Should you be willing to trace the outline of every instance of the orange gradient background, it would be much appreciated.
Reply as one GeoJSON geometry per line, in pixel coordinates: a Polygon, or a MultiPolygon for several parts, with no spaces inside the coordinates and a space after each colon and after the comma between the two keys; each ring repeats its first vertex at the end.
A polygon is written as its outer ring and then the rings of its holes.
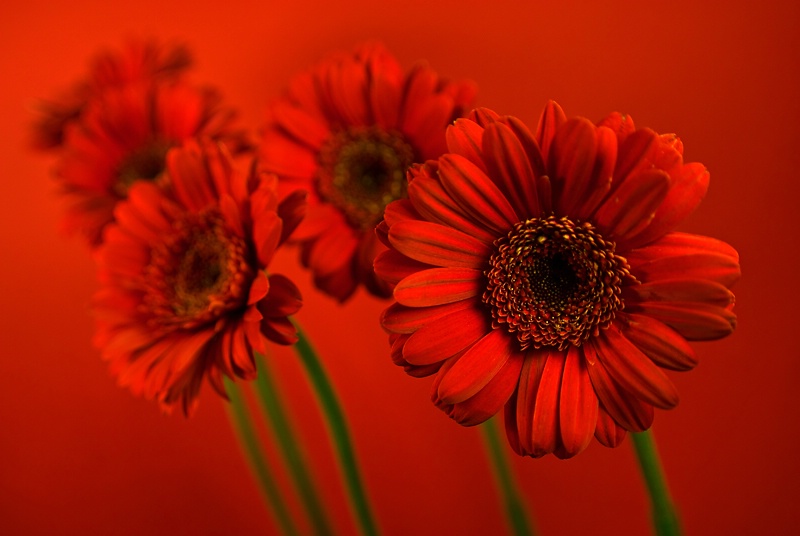
{"type": "MultiPolygon", "coordinates": [[[[273,534],[276,530],[238,448],[221,400],[206,388],[194,419],[162,415],[157,407],[117,387],[90,341],[93,329],[87,306],[95,288],[93,262],[82,243],[58,233],[63,208],[50,178],[53,159],[28,151],[26,144],[35,99],[54,95],[86,72],[87,62],[100,46],[118,47],[125,37],[150,36],[187,42],[196,57],[195,79],[217,85],[250,128],[257,128],[267,103],[282,91],[290,77],[334,49],[349,49],[364,39],[382,40],[406,68],[423,57],[442,74],[476,80],[480,104],[534,123],[547,99],[557,99],[569,114],[597,120],[614,110],[630,113],[638,126],[676,133],[684,140],[687,161],[702,161],[712,172],[708,198],[681,229],[725,239],[741,252],[743,279],[735,288],[740,328],[727,340],[696,345],[701,362],[694,372],[671,375],[681,392],[681,405],[671,412],[657,411],[654,428],[669,481],[688,535],[794,534],[800,478],[797,453],[800,368],[795,307],[798,302],[798,171],[800,167],[800,3],[775,1],[714,3],[681,0],[671,2],[417,1],[287,2],[139,1],[116,9],[104,1],[47,2],[31,0],[0,8],[1,131],[0,258],[0,534],[229,535],[273,534]]],[[[377,317],[384,304],[361,293],[343,308],[316,292],[291,251],[278,258],[278,269],[299,283],[307,303],[298,317],[320,351],[346,411],[373,507],[385,535],[503,535],[505,524],[478,430],[459,427],[429,403],[430,379],[412,379],[391,364],[377,317]]],[[[648,535],[648,505],[629,440],[613,451],[595,443],[573,460],[512,458],[513,469],[542,535],[648,535]]],[[[273,357],[277,375],[340,535],[354,532],[319,415],[292,352],[279,349],[273,357]]]]}

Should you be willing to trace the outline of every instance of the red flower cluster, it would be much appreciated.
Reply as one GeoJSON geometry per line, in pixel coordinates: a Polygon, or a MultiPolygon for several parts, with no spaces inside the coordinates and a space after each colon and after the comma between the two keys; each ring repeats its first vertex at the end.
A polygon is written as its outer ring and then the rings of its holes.
{"type": "Polygon", "coordinates": [[[300,222],[304,212],[304,195],[299,191],[278,203],[275,177],[260,173],[244,177],[235,170],[223,146],[210,142],[188,142],[184,147],[168,152],[166,168],[170,186],[165,189],[141,180],[131,187],[127,201],[117,205],[114,223],[110,225],[97,255],[102,287],[94,301],[97,318],[96,342],[122,384],[149,398],[155,398],[168,410],[178,403],[187,414],[191,411],[204,377],[224,398],[223,373],[232,378],[255,379],[254,351],[265,353],[264,337],[282,345],[296,342],[296,330],[287,317],[301,309],[300,292],[287,277],[265,272],[276,249],[300,222]]]}
{"type": "Polygon", "coordinates": [[[395,303],[386,309],[381,322],[390,333],[393,360],[413,376],[435,375],[432,401],[462,425],[479,424],[504,408],[508,442],[519,455],[571,457],[585,449],[593,436],[606,446],[617,446],[627,431],[643,431],[651,426],[654,407],[668,409],[678,404],[677,390],[662,369],[688,370],[697,363],[688,341],[717,339],[731,333],[735,325],[731,286],[741,275],[736,250],[712,238],[674,232],[675,226],[699,204],[708,186],[708,172],[701,164],[684,162],[679,138],[635,128],[631,118],[614,113],[596,125],[583,118],[567,119],[560,107],[550,102],[533,133],[518,119],[481,108],[447,128],[448,153],[409,171],[408,198],[390,203],[377,233],[390,249],[377,257],[375,272],[394,288],[395,303]]]}
{"type": "Polygon", "coordinates": [[[475,88],[471,82],[442,79],[426,63],[419,63],[405,75],[395,59],[380,45],[367,43],[350,54],[336,54],[294,79],[286,96],[272,106],[259,149],[259,166],[280,176],[283,192],[301,188],[309,192],[308,215],[292,239],[301,244],[301,261],[313,271],[316,286],[342,302],[350,297],[360,283],[374,295],[387,297],[391,290],[374,276],[372,266],[375,256],[384,249],[373,233],[387,203],[406,196],[406,172],[412,163],[437,157],[445,151],[445,128],[466,111],[474,98],[475,88]]]}
{"type": "Polygon", "coordinates": [[[244,133],[235,127],[233,111],[222,106],[220,97],[214,88],[196,86],[188,81],[186,74],[191,59],[183,47],[163,48],[152,42],[131,42],[122,55],[108,53],[98,58],[91,69],[89,79],[81,83],[61,103],[50,105],[38,127],[39,146],[60,149],[57,179],[69,204],[64,224],[67,232],[83,234],[92,247],[101,243],[103,227],[112,221],[114,206],[126,197],[130,186],[138,180],[163,181],[166,151],[189,139],[207,137],[226,143],[233,153],[242,152],[249,144],[244,133]]]}

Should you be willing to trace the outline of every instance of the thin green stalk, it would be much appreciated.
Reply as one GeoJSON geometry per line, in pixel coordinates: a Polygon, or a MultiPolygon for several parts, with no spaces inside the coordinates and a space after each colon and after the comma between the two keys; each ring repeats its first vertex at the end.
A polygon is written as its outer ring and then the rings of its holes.
{"type": "Polygon", "coordinates": [[[679,536],[681,532],[678,516],[669,492],[661,465],[654,439],[650,431],[631,434],[640,468],[651,499],[653,520],[655,532],[658,536],[679,536]]]}
{"type": "Polygon", "coordinates": [[[265,500],[268,506],[272,511],[283,534],[287,536],[298,536],[298,532],[293,523],[284,504],[280,493],[271,476],[263,455],[238,386],[226,378],[225,383],[230,402],[228,414],[236,432],[237,438],[250,463],[251,468],[260,485],[265,500]]]}
{"type": "Polygon", "coordinates": [[[535,532],[527,517],[523,503],[519,495],[518,490],[511,473],[504,449],[500,442],[498,429],[494,417],[485,422],[481,427],[492,464],[494,474],[500,489],[509,523],[515,536],[533,536],[535,532]]]}
{"type": "Polygon", "coordinates": [[[279,448],[295,483],[298,492],[307,512],[315,533],[322,536],[327,536],[331,534],[329,523],[311,478],[308,473],[302,449],[292,429],[286,414],[283,410],[275,383],[272,379],[267,360],[262,358],[259,364],[259,371],[255,386],[261,406],[264,411],[279,448]]]}
{"type": "Polygon", "coordinates": [[[360,477],[357,463],[347,427],[346,420],[334,390],[317,355],[300,328],[296,325],[299,339],[295,345],[295,349],[305,369],[323,412],[338,458],[339,463],[345,479],[346,487],[360,527],[365,536],[376,536],[378,532],[360,477]]]}

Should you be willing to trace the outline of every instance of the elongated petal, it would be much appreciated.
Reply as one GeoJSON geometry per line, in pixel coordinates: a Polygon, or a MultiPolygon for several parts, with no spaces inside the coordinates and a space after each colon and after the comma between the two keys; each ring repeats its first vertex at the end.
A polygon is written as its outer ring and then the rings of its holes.
{"type": "Polygon", "coordinates": [[[637,285],[626,287],[626,300],[631,299],[637,302],[650,301],[679,302],[694,302],[723,307],[728,307],[734,304],[734,295],[727,287],[714,281],[699,279],[682,279],[658,280],[637,285]]]}
{"type": "Polygon", "coordinates": [[[668,325],[688,340],[715,340],[731,334],[736,326],[736,315],[728,308],[694,302],[643,302],[630,305],[630,311],[650,316],[668,325]]]}
{"type": "Polygon", "coordinates": [[[633,268],[645,263],[660,259],[703,253],[711,253],[723,255],[738,264],[739,258],[738,252],[726,242],[709,237],[686,233],[675,232],[670,233],[649,245],[626,252],[626,257],[633,268]]]}
{"type": "Polygon", "coordinates": [[[285,102],[278,101],[273,107],[272,113],[275,120],[290,135],[310,148],[315,150],[320,148],[325,141],[331,134],[328,125],[317,116],[308,113],[302,109],[285,102]]]}
{"type": "Polygon", "coordinates": [[[447,127],[446,134],[446,140],[449,152],[457,154],[466,158],[485,172],[486,170],[483,158],[483,137],[484,129],[473,121],[463,118],[456,120],[453,124],[447,127]]]}
{"type": "Polygon", "coordinates": [[[556,102],[551,100],[547,104],[542,113],[538,122],[536,132],[536,139],[543,155],[549,155],[552,142],[557,131],[563,123],[567,120],[564,111],[556,102]]]}
{"type": "Polygon", "coordinates": [[[513,354],[502,368],[486,386],[473,396],[462,402],[454,404],[448,413],[450,417],[463,426],[473,426],[484,422],[499,412],[507,402],[516,388],[523,360],[521,354],[513,354]]]}
{"type": "Polygon", "coordinates": [[[474,300],[461,300],[461,301],[430,307],[407,307],[401,304],[395,302],[384,310],[381,316],[381,324],[384,329],[392,333],[409,334],[414,332],[430,322],[456,311],[469,307],[476,307],[478,303],[474,300]]]}
{"type": "Polygon", "coordinates": [[[651,261],[642,263],[632,262],[631,266],[633,275],[642,281],[668,281],[678,279],[703,280],[714,282],[729,288],[739,279],[741,272],[738,262],[727,255],[718,253],[690,252],[686,254],[657,258],[651,261]]]}
{"type": "Polygon", "coordinates": [[[535,178],[528,155],[520,141],[509,127],[501,123],[493,123],[486,127],[483,137],[483,146],[488,174],[496,180],[498,186],[510,203],[515,213],[526,218],[539,217],[541,212],[535,178]]]}
{"type": "Polygon", "coordinates": [[[449,303],[477,296],[483,290],[481,282],[482,271],[463,268],[434,268],[412,274],[399,282],[394,291],[394,297],[400,303],[407,306],[422,307],[449,303]]]}
{"type": "Polygon", "coordinates": [[[439,170],[442,184],[447,192],[472,218],[498,234],[505,234],[519,219],[513,208],[500,190],[482,170],[463,157],[457,155],[449,154],[439,158],[439,170]]]}
{"type": "Polygon", "coordinates": [[[517,342],[502,330],[492,330],[467,350],[444,376],[438,390],[439,397],[445,404],[452,404],[464,401],[474,395],[489,383],[509,359],[513,352],[512,345],[517,342]]]}
{"type": "Polygon", "coordinates": [[[605,409],[614,420],[627,430],[633,432],[640,432],[649,428],[653,422],[654,414],[653,406],[641,400],[631,393],[620,387],[618,383],[612,378],[601,361],[597,356],[597,351],[591,342],[582,346],[588,366],[588,371],[595,391],[601,403],[605,409]]]}
{"type": "Polygon", "coordinates": [[[639,232],[648,225],[669,191],[670,181],[669,176],[665,171],[655,169],[642,171],[628,178],[619,188],[615,189],[599,208],[594,218],[597,225],[606,237],[621,241],[639,232]]]}
{"type": "Polygon", "coordinates": [[[598,401],[591,382],[583,355],[578,347],[572,346],[567,352],[564,367],[559,400],[559,418],[561,438],[565,451],[571,456],[576,455],[587,447],[596,430],[598,410],[598,401]]]}
{"type": "Polygon", "coordinates": [[[423,326],[411,335],[403,348],[403,356],[405,361],[413,365],[428,365],[451,357],[472,345],[490,331],[491,327],[490,317],[480,308],[466,308],[457,310],[423,326]]]}
{"type": "Polygon", "coordinates": [[[696,366],[698,361],[692,348],[683,337],[660,321],[645,315],[633,314],[623,314],[620,319],[620,324],[623,328],[623,335],[640,349],[659,366],[674,370],[688,370],[696,366]]]}
{"type": "Polygon", "coordinates": [[[598,411],[597,423],[596,428],[593,436],[603,445],[610,448],[615,448],[621,443],[627,434],[626,430],[615,421],[606,411],[601,405],[598,411]]]}
{"type": "Polygon", "coordinates": [[[550,177],[556,202],[555,206],[558,214],[570,215],[580,199],[587,195],[589,183],[594,169],[597,143],[595,130],[595,126],[587,120],[582,118],[574,118],[566,121],[558,130],[551,146],[548,161],[548,173],[550,177]]]}
{"type": "Polygon", "coordinates": [[[531,455],[537,458],[557,451],[560,441],[560,434],[559,403],[565,359],[564,352],[551,352],[545,364],[537,391],[533,415],[533,421],[531,429],[531,455]]]}
{"type": "Polygon", "coordinates": [[[389,231],[389,240],[396,250],[415,260],[432,265],[446,267],[480,269],[484,267],[491,253],[490,248],[482,242],[460,231],[434,223],[415,221],[402,221],[391,227],[389,231]]]}
{"type": "Polygon", "coordinates": [[[393,285],[398,283],[403,279],[415,273],[431,268],[431,266],[409,258],[393,250],[385,250],[376,256],[373,264],[374,272],[377,277],[389,284],[393,285]]]}
{"type": "Polygon", "coordinates": [[[551,354],[550,350],[535,350],[527,352],[520,374],[519,384],[516,399],[515,415],[516,427],[519,443],[519,453],[523,455],[531,455],[533,451],[533,420],[537,395],[545,365],[549,359],[551,354]]]}

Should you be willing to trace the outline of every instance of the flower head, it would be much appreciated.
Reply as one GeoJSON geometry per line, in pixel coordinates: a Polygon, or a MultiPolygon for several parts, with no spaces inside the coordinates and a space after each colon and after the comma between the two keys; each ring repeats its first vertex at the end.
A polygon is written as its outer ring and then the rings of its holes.
{"type": "Polygon", "coordinates": [[[135,393],[157,399],[166,410],[179,404],[187,414],[191,411],[204,377],[224,397],[222,373],[232,378],[253,379],[256,373],[253,351],[265,352],[265,338],[282,345],[296,342],[296,331],[287,317],[301,308],[300,294],[294,284],[284,276],[265,273],[276,248],[283,243],[299,222],[305,210],[304,196],[300,191],[277,203],[276,178],[262,173],[245,177],[234,169],[224,146],[208,141],[200,143],[192,141],[167,153],[168,189],[141,180],[131,187],[128,198],[115,207],[115,222],[107,227],[105,238],[97,253],[101,288],[93,300],[98,323],[95,341],[122,385],[129,386],[135,393]]]}
{"type": "Polygon", "coordinates": [[[614,113],[596,125],[583,118],[567,119],[560,107],[552,101],[545,109],[534,134],[519,119],[480,108],[447,129],[448,153],[409,171],[408,198],[389,204],[377,233],[390,249],[376,257],[375,272],[394,287],[395,302],[385,310],[381,322],[390,335],[393,360],[413,376],[435,375],[432,401],[462,425],[479,424],[504,408],[508,442],[519,455],[570,457],[585,449],[593,436],[606,446],[617,446],[627,431],[644,431],[652,424],[654,407],[669,409],[678,403],[678,393],[663,369],[690,370],[697,362],[688,340],[711,340],[729,335],[735,327],[731,286],[740,275],[737,253],[731,246],[711,238],[673,231],[679,222],[698,206],[708,187],[708,171],[699,163],[684,163],[679,138],[635,127],[631,118],[614,113]]]}
{"type": "Polygon", "coordinates": [[[107,90],[87,104],[79,120],[67,127],[63,154],[57,170],[57,178],[70,204],[65,224],[68,231],[81,233],[95,246],[99,244],[104,226],[111,222],[115,205],[127,197],[130,187],[139,180],[162,182],[166,155],[169,149],[189,139],[203,136],[225,142],[234,154],[247,146],[243,132],[235,128],[233,110],[222,107],[217,92],[209,88],[200,88],[185,82],[165,82],[156,84],[131,84],[107,90]]]}
{"type": "Polygon", "coordinates": [[[339,300],[346,300],[361,283],[374,295],[387,296],[390,289],[373,275],[372,263],[377,253],[384,249],[375,236],[373,230],[388,203],[406,195],[406,172],[411,163],[437,157],[446,150],[445,127],[462,114],[474,97],[475,89],[472,83],[444,80],[423,62],[404,75],[395,59],[380,45],[370,44],[359,47],[353,54],[336,54],[294,80],[287,95],[272,106],[259,151],[260,166],[280,177],[282,190],[305,189],[309,191],[309,212],[293,239],[301,243],[303,264],[313,270],[316,286],[339,300]]]}
{"type": "Polygon", "coordinates": [[[44,150],[58,148],[63,146],[66,127],[77,120],[88,102],[108,90],[135,84],[174,80],[181,76],[190,67],[192,60],[188,49],[182,45],[163,45],[154,40],[131,40],[119,51],[106,50],[97,55],[91,64],[87,78],[76,83],[59,98],[39,103],[40,114],[33,131],[33,147],[44,150]]]}

